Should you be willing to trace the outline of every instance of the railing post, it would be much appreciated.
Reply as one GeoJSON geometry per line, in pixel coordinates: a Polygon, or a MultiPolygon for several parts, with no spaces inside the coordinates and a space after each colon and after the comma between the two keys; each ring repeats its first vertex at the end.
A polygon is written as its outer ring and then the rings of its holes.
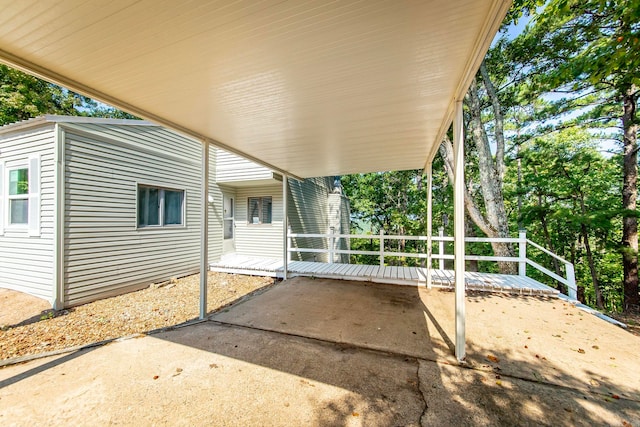
{"type": "Polygon", "coordinates": [[[526,276],[526,263],[527,259],[526,250],[526,230],[520,230],[519,233],[519,276],[526,276]]]}
{"type": "Polygon", "coordinates": [[[440,237],[438,249],[439,249],[439,257],[440,255],[439,262],[439,268],[440,270],[444,270],[444,257],[443,259],[444,251],[444,242],[442,238],[444,237],[444,227],[439,227],[439,237],[440,237]]]}
{"type": "Polygon", "coordinates": [[[334,249],[335,251],[334,244],[335,239],[334,237],[335,229],[334,227],[330,227],[329,248],[329,263],[334,263],[334,249]]]}
{"type": "Polygon", "coordinates": [[[287,231],[287,249],[286,247],[287,259],[289,261],[291,261],[291,257],[292,239],[290,235],[291,235],[292,231],[290,226],[288,226],[287,231]]]}
{"type": "Polygon", "coordinates": [[[568,286],[568,295],[572,300],[577,300],[577,290],[575,278],[574,266],[570,262],[565,264],[568,286]]]}
{"type": "Polygon", "coordinates": [[[380,267],[384,267],[384,230],[381,229],[379,233],[380,247],[379,263],[380,267]]]}

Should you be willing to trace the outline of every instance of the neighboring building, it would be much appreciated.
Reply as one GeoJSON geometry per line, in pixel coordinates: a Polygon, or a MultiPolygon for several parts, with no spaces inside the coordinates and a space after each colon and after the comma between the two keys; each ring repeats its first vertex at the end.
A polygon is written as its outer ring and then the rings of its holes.
{"type": "MultiPolygon", "coordinates": [[[[58,116],[45,116],[0,127],[0,287],[18,290],[48,300],[57,308],[76,305],[142,288],[148,284],[199,272],[200,241],[202,152],[201,143],[148,122],[140,121],[58,116]]],[[[250,256],[282,257],[282,177],[263,167],[211,147],[209,183],[209,260],[214,263],[224,254],[233,252],[250,256]]],[[[290,179],[289,220],[293,232],[326,233],[334,226],[336,232],[348,233],[348,203],[345,197],[334,192],[333,179],[315,178],[300,182],[290,179]]]]}

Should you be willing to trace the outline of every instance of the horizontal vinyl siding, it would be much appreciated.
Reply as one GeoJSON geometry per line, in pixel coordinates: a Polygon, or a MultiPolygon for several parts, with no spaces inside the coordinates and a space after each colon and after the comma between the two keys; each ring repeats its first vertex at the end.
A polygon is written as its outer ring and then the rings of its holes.
{"type": "Polygon", "coordinates": [[[201,146],[199,142],[187,139],[158,127],[142,126],[122,126],[66,124],[65,165],[64,277],[65,305],[75,305],[137,289],[157,282],[199,271],[200,258],[201,176],[201,146]],[[137,229],[137,183],[185,190],[185,226],[175,227],[137,229]]]}
{"type": "MultiPolygon", "coordinates": [[[[330,183],[329,178],[311,178],[303,181],[289,179],[289,224],[293,233],[313,234],[318,233],[329,233],[329,229],[327,209],[327,198],[329,193],[330,183]]],[[[294,238],[291,243],[293,247],[320,249],[328,249],[328,243],[326,239],[318,238],[294,238]]],[[[328,262],[328,254],[301,253],[291,252],[291,260],[303,260],[328,262]]]]}
{"type": "MultiPolygon", "coordinates": [[[[277,258],[282,258],[282,186],[271,186],[240,188],[235,189],[236,210],[235,221],[235,241],[236,253],[249,256],[261,256],[277,258]],[[252,225],[248,223],[247,212],[249,197],[261,197],[270,195],[273,199],[273,224],[252,225]]],[[[331,178],[311,178],[303,181],[289,180],[288,219],[293,233],[328,233],[329,229],[327,209],[328,197],[332,182],[331,178]]],[[[299,247],[319,249],[327,249],[328,243],[326,239],[318,238],[297,238],[292,241],[293,247],[299,247]]],[[[293,260],[313,260],[326,262],[328,258],[327,254],[295,253],[291,255],[293,260]]]]}
{"type": "Polygon", "coordinates": [[[219,183],[231,183],[237,181],[245,181],[271,179],[273,174],[269,169],[235,155],[222,150],[218,150],[216,166],[216,181],[219,183]]]}
{"type": "MultiPolygon", "coordinates": [[[[29,236],[26,230],[21,231],[5,227],[4,234],[0,236],[0,287],[17,290],[52,302],[53,297],[54,237],[54,200],[55,196],[54,181],[54,143],[55,127],[53,123],[41,126],[5,134],[0,137],[0,162],[5,162],[5,167],[15,161],[28,163],[29,156],[40,154],[40,236],[29,236]]],[[[7,205],[3,211],[6,215],[7,205]]],[[[6,179],[6,169],[3,178],[6,179]]]]}
{"type": "Polygon", "coordinates": [[[283,245],[282,222],[283,217],[282,208],[282,187],[275,185],[261,187],[241,188],[236,189],[235,210],[235,241],[236,253],[243,255],[277,258],[282,258],[283,245]],[[248,197],[263,197],[272,196],[272,224],[249,224],[247,219],[248,197]]]}
{"type": "Polygon", "coordinates": [[[220,187],[216,184],[217,161],[217,157],[221,151],[210,145],[209,150],[209,163],[210,167],[209,182],[209,194],[214,200],[208,203],[208,210],[209,214],[208,219],[208,227],[209,231],[208,236],[208,259],[209,263],[215,262],[219,261],[222,253],[223,230],[222,193],[220,187]]]}

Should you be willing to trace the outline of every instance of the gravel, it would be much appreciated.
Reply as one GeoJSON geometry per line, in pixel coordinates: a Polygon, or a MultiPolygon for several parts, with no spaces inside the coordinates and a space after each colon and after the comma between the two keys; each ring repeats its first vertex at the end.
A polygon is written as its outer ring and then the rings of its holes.
{"type": "MultiPolygon", "coordinates": [[[[0,360],[68,348],[151,331],[176,325],[197,318],[199,314],[199,274],[176,279],[164,284],[155,284],[145,289],[67,309],[56,312],[49,310],[34,318],[31,323],[22,322],[12,326],[5,326],[0,332],[0,360]]],[[[237,275],[209,272],[208,279],[208,313],[229,305],[244,296],[274,283],[274,278],[237,275]]],[[[9,300],[3,300],[3,305],[8,302],[9,306],[0,308],[14,310],[9,300]]]]}

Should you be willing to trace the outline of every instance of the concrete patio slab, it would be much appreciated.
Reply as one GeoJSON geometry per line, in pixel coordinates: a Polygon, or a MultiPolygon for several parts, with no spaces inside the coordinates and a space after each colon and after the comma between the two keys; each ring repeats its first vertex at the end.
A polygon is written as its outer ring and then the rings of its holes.
{"type": "MultiPolygon", "coordinates": [[[[624,330],[576,308],[571,304],[553,297],[518,296],[478,292],[467,295],[467,362],[470,367],[534,381],[620,396],[640,401],[640,339],[624,330]]],[[[443,290],[299,277],[287,281],[245,302],[211,317],[217,321],[352,345],[451,364],[457,363],[453,355],[454,323],[454,292],[443,290]]]]}
{"type": "Polygon", "coordinates": [[[169,331],[0,369],[0,425],[174,425],[273,426],[306,425],[318,426],[545,425],[640,425],[640,398],[638,391],[639,338],[556,299],[481,294],[468,296],[468,366],[458,367],[449,349],[453,326],[453,293],[395,286],[297,278],[287,281],[213,316],[211,320],[169,331]]]}

